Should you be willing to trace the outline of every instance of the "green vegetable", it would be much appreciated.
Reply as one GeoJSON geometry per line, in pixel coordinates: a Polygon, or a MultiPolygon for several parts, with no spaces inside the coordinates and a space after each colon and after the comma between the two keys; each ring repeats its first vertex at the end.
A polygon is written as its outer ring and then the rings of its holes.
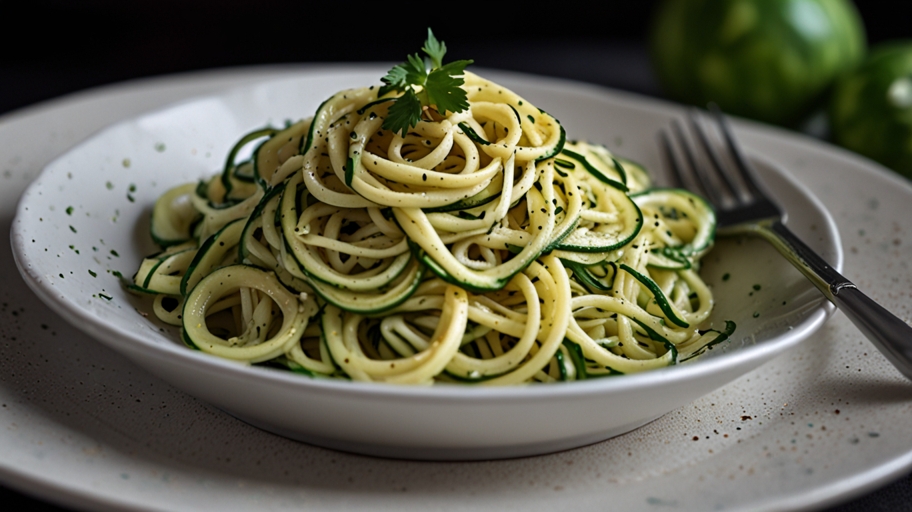
{"type": "Polygon", "coordinates": [[[394,66],[381,80],[385,84],[379,91],[380,97],[392,91],[402,93],[389,109],[389,113],[383,124],[383,128],[399,133],[404,136],[409,129],[417,125],[426,109],[431,108],[444,115],[446,112],[459,113],[469,108],[466,92],[461,87],[464,83],[463,75],[465,67],[473,62],[472,60],[459,60],[443,65],[442,61],[446,51],[446,46],[442,41],[438,41],[429,27],[428,37],[422,49],[430,62],[425,62],[419,54],[408,55],[407,62],[394,66]]]}
{"type": "Polygon", "coordinates": [[[824,96],[834,79],[856,67],[865,53],[865,35],[859,15],[850,0],[665,0],[657,11],[650,37],[653,64],[658,77],[666,92],[675,100],[702,106],[713,100],[726,112],[777,124],[796,125],[824,100],[824,96]]]}
{"type": "Polygon", "coordinates": [[[834,140],[842,146],[865,155],[912,179],[912,41],[902,41],[885,45],[876,49],[856,71],[846,76],[837,83],[830,107],[831,128],[834,140]]]}

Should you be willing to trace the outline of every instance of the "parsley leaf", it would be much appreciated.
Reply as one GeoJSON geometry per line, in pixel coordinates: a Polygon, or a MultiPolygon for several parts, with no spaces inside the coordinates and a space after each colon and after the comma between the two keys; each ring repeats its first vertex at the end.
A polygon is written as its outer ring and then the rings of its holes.
{"type": "Polygon", "coordinates": [[[416,126],[420,120],[422,109],[421,103],[415,92],[411,89],[407,89],[403,95],[396,99],[396,101],[390,106],[387,117],[384,121],[383,127],[397,132],[401,130],[401,134],[403,137],[410,127],[416,126]]]}
{"type": "Polygon", "coordinates": [[[424,62],[418,54],[408,55],[408,62],[394,66],[381,80],[386,86],[380,90],[380,95],[390,91],[403,92],[412,84],[422,84],[426,81],[427,73],[424,62]]]}
{"type": "Polygon", "coordinates": [[[402,93],[390,106],[389,113],[383,124],[383,128],[404,135],[411,128],[417,125],[426,109],[433,108],[441,114],[462,112],[469,107],[466,92],[461,87],[464,83],[463,75],[465,67],[474,62],[470,60],[460,60],[443,65],[442,61],[446,51],[446,44],[437,40],[429,27],[428,37],[422,49],[428,58],[426,63],[419,54],[407,55],[407,62],[393,66],[381,80],[384,84],[379,91],[379,96],[383,96],[391,92],[402,93]]]}
{"type": "Polygon", "coordinates": [[[406,86],[407,82],[408,71],[404,65],[396,65],[388,71],[387,75],[382,78],[381,80],[389,90],[398,90],[400,91],[406,86]]]}
{"type": "Polygon", "coordinates": [[[434,67],[439,69],[442,65],[442,61],[443,57],[446,52],[446,44],[438,41],[433,34],[430,28],[428,28],[428,37],[422,49],[429,57],[434,67]]]}
{"type": "Polygon", "coordinates": [[[455,113],[465,110],[469,107],[466,91],[460,87],[464,82],[462,75],[469,61],[460,60],[448,64],[432,71],[428,76],[425,85],[430,104],[435,105],[439,113],[451,112],[455,113]]]}

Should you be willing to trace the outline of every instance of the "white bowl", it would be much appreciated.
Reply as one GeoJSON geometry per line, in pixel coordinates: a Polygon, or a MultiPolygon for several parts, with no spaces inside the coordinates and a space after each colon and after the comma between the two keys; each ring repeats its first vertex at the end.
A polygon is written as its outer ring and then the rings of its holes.
{"type": "MultiPolygon", "coordinates": [[[[233,141],[253,127],[309,116],[323,99],[340,89],[376,83],[384,69],[363,68],[258,85],[188,102],[109,127],[51,163],[23,195],[13,226],[12,241],[16,261],[27,283],[45,303],[79,328],[175,386],[257,426],[299,440],[348,451],[399,458],[436,459],[485,459],[533,455],[584,445],[627,432],[720,387],[801,341],[819,328],[833,309],[810,284],[766,243],[749,239],[721,239],[705,260],[703,272],[717,299],[714,321],[733,320],[739,325],[733,341],[695,361],[648,373],[573,383],[490,389],[456,386],[421,388],[311,379],[283,371],[244,366],[187,349],[179,341],[175,331],[153,321],[148,301],[125,292],[115,273],[131,276],[143,256],[156,250],[147,234],[149,212],[155,199],[170,186],[210,175],[218,169],[233,141]]],[[[653,137],[680,109],[666,104],[604,93],[598,88],[556,80],[533,80],[503,73],[481,73],[511,88],[562,121],[570,137],[596,141],[655,170],[661,166],[653,137]]],[[[761,176],[789,213],[789,226],[838,269],[843,265],[836,225],[818,200],[784,171],[755,157],[761,176]]]]}

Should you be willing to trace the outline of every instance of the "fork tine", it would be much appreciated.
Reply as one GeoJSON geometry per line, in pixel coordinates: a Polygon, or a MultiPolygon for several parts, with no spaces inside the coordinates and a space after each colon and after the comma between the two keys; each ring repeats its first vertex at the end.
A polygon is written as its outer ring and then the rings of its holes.
{"type": "Polygon", "coordinates": [[[684,182],[680,162],[676,156],[667,132],[661,129],[658,133],[659,140],[667,165],[667,169],[671,171],[669,176],[670,186],[676,188],[684,188],[684,182]]]}
{"type": "Polygon", "coordinates": [[[697,162],[694,149],[690,141],[686,136],[679,120],[675,119],[672,123],[672,127],[677,137],[678,144],[684,154],[689,166],[694,187],[690,187],[705,197],[708,197],[714,204],[721,204],[722,199],[718,191],[709,178],[704,167],[697,162]]]}
{"type": "Polygon", "coordinates": [[[714,118],[725,140],[728,149],[740,173],[740,177],[752,196],[765,196],[758,186],[755,177],[755,173],[752,167],[745,158],[730,128],[727,120],[718,106],[714,103],[710,103],[708,107],[714,118]]]}
{"type": "Polygon", "coordinates": [[[715,171],[715,175],[721,178],[720,180],[726,191],[732,197],[739,198],[739,186],[734,182],[722,163],[720,157],[713,144],[711,144],[704,128],[698,117],[698,111],[692,108],[687,115],[693,132],[698,136],[696,137],[700,142],[703,150],[715,171]]]}

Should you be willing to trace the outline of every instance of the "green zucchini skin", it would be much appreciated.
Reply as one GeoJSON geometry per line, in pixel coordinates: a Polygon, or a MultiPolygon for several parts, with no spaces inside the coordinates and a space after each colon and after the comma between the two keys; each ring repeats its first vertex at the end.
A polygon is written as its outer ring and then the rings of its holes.
{"type": "MultiPolygon", "coordinates": [[[[596,165],[590,162],[586,155],[579,153],[565,146],[561,153],[555,157],[555,168],[559,175],[570,175],[579,183],[584,185],[601,199],[611,201],[623,216],[620,228],[614,225],[605,226],[597,221],[581,221],[579,226],[554,247],[560,250],[572,252],[607,253],[627,245],[640,233],[643,225],[643,216],[638,206],[628,194],[629,190],[625,183],[626,175],[615,159],[612,164],[602,163],[602,167],[616,166],[613,170],[621,179],[617,180],[608,176],[605,170],[598,169],[596,165]]],[[[589,156],[596,157],[597,153],[592,152],[589,156]]],[[[574,143],[573,148],[579,147],[574,143]]]]}
{"type": "Polygon", "coordinates": [[[192,239],[195,228],[202,218],[202,214],[193,209],[186,198],[183,204],[177,202],[194,193],[196,186],[191,183],[172,188],[157,199],[150,217],[150,234],[153,241],[162,248],[166,248],[186,242],[192,239]]]}
{"type": "Polygon", "coordinates": [[[234,251],[238,245],[246,222],[245,219],[238,219],[228,224],[203,242],[189,266],[180,284],[181,295],[186,296],[199,281],[214,270],[224,265],[236,263],[237,255],[234,251]],[[225,258],[233,255],[233,261],[225,263],[225,258]]]}
{"type": "Polygon", "coordinates": [[[697,224],[698,229],[694,240],[674,248],[682,255],[692,258],[699,258],[711,247],[715,239],[716,223],[715,211],[706,200],[686,190],[673,188],[654,188],[631,195],[633,200],[640,207],[653,207],[670,212],[669,205],[691,218],[697,224]]]}
{"type": "Polygon", "coordinates": [[[689,323],[679,317],[672,308],[666,296],[653,280],[624,263],[620,263],[619,268],[630,274],[648,289],[653,296],[661,310],[672,323],[684,328],[690,327],[689,323]]]}
{"type": "Polygon", "coordinates": [[[560,154],[578,163],[590,174],[603,183],[624,192],[628,192],[628,188],[624,182],[626,179],[626,174],[622,174],[624,181],[620,181],[610,178],[591,164],[586,157],[569,149],[565,148],[560,154]]]}
{"type": "Polygon", "coordinates": [[[268,204],[275,199],[280,198],[285,188],[284,182],[266,192],[258,205],[256,206],[247,220],[240,239],[238,249],[239,249],[238,260],[243,263],[248,264],[252,264],[249,251],[247,246],[253,237],[257,222],[261,222],[264,211],[268,204]]]}
{"type": "Polygon", "coordinates": [[[649,255],[648,267],[664,270],[686,270],[692,268],[693,264],[688,256],[682,253],[679,249],[671,247],[662,247],[662,248],[651,251],[649,255]]]}
{"type": "Polygon", "coordinates": [[[348,312],[371,316],[380,315],[400,305],[413,295],[425,278],[425,268],[417,259],[413,259],[398,280],[376,293],[361,293],[342,290],[315,280],[312,280],[308,283],[317,295],[324,301],[348,312]]]}
{"type": "Polygon", "coordinates": [[[572,271],[577,280],[593,293],[608,293],[613,289],[618,267],[614,262],[608,262],[603,265],[596,265],[601,267],[611,269],[611,272],[606,272],[610,277],[610,281],[606,284],[598,277],[592,274],[588,267],[579,263],[568,260],[562,260],[563,264],[572,271]]]}
{"type": "Polygon", "coordinates": [[[283,130],[277,132],[257,146],[252,159],[254,163],[253,174],[258,184],[264,189],[270,188],[270,182],[274,174],[279,168],[282,162],[295,155],[300,154],[300,142],[309,132],[312,123],[308,120],[303,120],[296,123],[283,130]]]}
{"type": "Polygon", "coordinates": [[[235,161],[237,155],[244,147],[258,139],[265,137],[270,138],[276,135],[280,130],[269,126],[257,129],[246,134],[239,139],[228,153],[221,176],[222,183],[228,193],[232,192],[233,186],[233,179],[240,179],[243,181],[252,180],[256,180],[256,171],[255,160],[251,160],[252,172],[249,176],[243,175],[239,176],[237,172],[240,166],[235,161]]]}
{"type": "Polygon", "coordinates": [[[712,331],[717,332],[718,336],[712,341],[679,362],[685,362],[693,359],[701,355],[715,346],[727,341],[729,341],[736,328],[736,322],[729,320],[725,320],[725,326],[722,331],[718,331],[711,329],[704,332],[712,331]]]}

